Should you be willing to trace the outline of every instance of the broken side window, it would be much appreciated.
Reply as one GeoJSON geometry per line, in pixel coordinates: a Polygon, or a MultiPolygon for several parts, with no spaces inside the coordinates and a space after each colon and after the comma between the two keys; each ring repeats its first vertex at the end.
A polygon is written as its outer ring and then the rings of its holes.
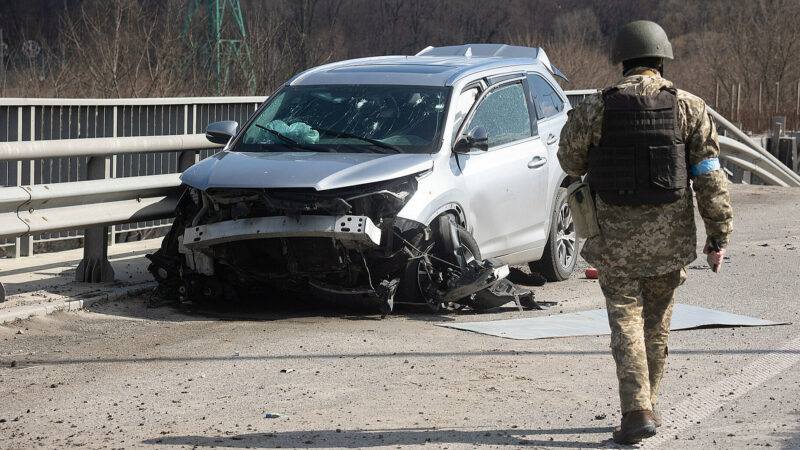
{"type": "Polygon", "coordinates": [[[470,130],[478,126],[483,126],[487,129],[490,148],[530,137],[532,136],[530,115],[525,97],[523,86],[519,82],[510,85],[501,87],[489,93],[477,108],[466,129],[470,130]]]}

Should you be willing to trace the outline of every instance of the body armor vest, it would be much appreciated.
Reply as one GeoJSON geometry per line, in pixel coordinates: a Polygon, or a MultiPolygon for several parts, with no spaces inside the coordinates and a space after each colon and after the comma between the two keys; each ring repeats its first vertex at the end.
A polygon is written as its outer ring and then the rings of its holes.
{"type": "Polygon", "coordinates": [[[649,96],[622,93],[617,87],[602,92],[605,106],[600,145],[589,149],[588,183],[604,202],[613,205],[636,205],[672,203],[683,196],[688,185],[687,156],[677,116],[677,91],[673,88],[664,88],[658,94],[649,96]]]}

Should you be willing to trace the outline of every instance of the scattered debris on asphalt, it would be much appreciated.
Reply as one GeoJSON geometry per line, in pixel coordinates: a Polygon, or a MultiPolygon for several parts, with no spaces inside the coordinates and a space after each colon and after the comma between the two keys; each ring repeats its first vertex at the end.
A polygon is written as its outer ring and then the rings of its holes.
{"type": "Polygon", "coordinates": [[[537,287],[544,286],[547,282],[546,278],[538,272],[533,272],[527,273],[520,269],[515,267],[511,267],[507,279],[512,282],[518,284],[525,286],[535,286],[537,287]]]}

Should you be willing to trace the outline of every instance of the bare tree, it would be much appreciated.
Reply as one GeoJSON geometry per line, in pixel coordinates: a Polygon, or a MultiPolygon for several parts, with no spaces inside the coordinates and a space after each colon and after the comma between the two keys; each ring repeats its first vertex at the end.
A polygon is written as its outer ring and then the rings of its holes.
{"type": "Polygon", "coordinates": [[[86,0],[75,14],[64,14],[62,34],[71,50],[68,58],[83,62],[83,67],[79,90],[87,95],[96,95],[104,97],[138,97],[156,95],[167,95],[186,88],[184,81],[179,75],[185,60],[180,43],[181,32],[173,26],[175,19],[180,17],[178,2],[173,0],[165,2],[158,10],[147,12],[134,0],[86,0]]]}
{"type": "MultiPolygon", "coordinates": [[[[504,43],[544,48],[553,63],[571,79],[566,88],[593,88],[608,85],[620,77],[620,70],[609,62],[609,47],[621,25],[637,18],[658,21],[670,36],[677,59],[666,64],[666,76],[682,87],[713,103],[719,85],[720,109],[731,117],[734,100],[743,110],[735,117],[751,127],[761,90],[763,114],[787,110],[796,103],[796,82],[800,76],[800,63],[794,56],[800,44],[795,22],[800,15],[800,0],[619,0],[611,3],[583,0],[487,2],[482,0],[240,0],[258,93],[267,93],[294,74],[322,63],[357,57],[390,54],[414,54],[425,47],[469,43],[504,43]],[[781,100],[776,104],[776,83],[781,83],[781,100]]],[[[42,9],[45,0],[29,0],[33,6],[20,3],[0,11],[0,27],[8,31],[10,55],[0,76],[0,91],[3,95],[34,96],[112,97],[214,95],[217,91],[204,7],[190,26],[186,25],[186,0],[63,0],[63,9],[42,9]],[[20,41],[35,22],[61,24],[33,37],[42,43],[42,55],[32,59],[20,57],[20,41]]],[[[250,91],[250,78],[231,59],[226,95],[244,95],[250,91]]]]}

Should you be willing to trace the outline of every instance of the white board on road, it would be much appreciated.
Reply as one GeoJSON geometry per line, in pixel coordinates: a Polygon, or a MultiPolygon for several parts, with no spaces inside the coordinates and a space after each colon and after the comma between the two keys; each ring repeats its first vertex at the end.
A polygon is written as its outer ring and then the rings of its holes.
{"type": "MultiPolygon", "coordinates": [[[[456,323],[441,323],[436,325],[511,339],[525,340],[564,337],[603,335],[610,334],[606,309],[595,310],[541,317],[480,322],[456,323]]],[[[764,326],[789,324],[785,322],[776,322],[684,304],[675,304],[671,322],[671,330],[681,330],[709,326],[764,326]]]]}

